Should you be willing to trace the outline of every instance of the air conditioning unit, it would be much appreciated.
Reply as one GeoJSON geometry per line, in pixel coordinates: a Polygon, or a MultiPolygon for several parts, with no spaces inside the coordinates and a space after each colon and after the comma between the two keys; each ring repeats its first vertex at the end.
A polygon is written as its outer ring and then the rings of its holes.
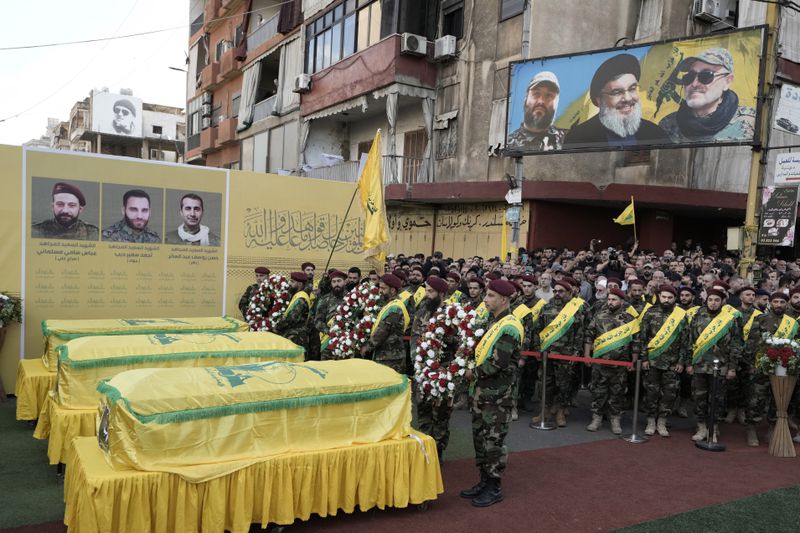
{"type": "Polygon", "coordinates": [[[295,78],[293,92],[298,93],[308,93],[311,89],[311,76],[305,73],[302,73],[295,78]]]}
{"type": "Polygon", "coordinates": [[[206,129],[211,127],[211,118],[209,117],[203,117],[201,123],[201,129],[206,129]]]}
{"type": "Polygon", "coordinates": [[[427,55],[427,41],[424,36],[408,33],[403,33],[401,37],[401,53],[410,55],[423,56],[427,55]]]}
{"type": "Polygon", "coordinates": [[[208,91],[202,93],[201,102],[203,104],[211,104],[212,102],[212,93],[208,91]]]}
{"type": "Polygon", "coordinates": [[[446,35],[436,40],[434,48],[434,61],[446,61],[455,57],[456,53],[456,37],[452,35],[446,35]]]}
{"type": "Polygon", "coordinates": [[[732,18],[732,12],[729,0],[694,0],[692,10],[693,18],[709,23],[716,23],[728,18],[732,18]]]}
{"type": "Polygon", "coordinates": [[[207,116],[211,116],[212,112],[212,105],[210,104],[203,104],[201,107],[201,116],[205,117],[207,116]]]}
{"type": "Polygon", "coordinates": [[[150,160],[154,160],[163,161],[165,157],[164,152],[163,150],[154,149],[150,149],[150,160]]]}

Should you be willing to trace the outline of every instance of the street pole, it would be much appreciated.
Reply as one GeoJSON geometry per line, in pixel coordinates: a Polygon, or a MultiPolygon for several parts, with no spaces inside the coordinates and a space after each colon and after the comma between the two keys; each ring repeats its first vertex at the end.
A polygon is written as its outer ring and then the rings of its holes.
{"type": "Polygon", "coordinates": [[[761,142],[752,148],[750,172],[747,197],[742,254],[739,266],[739,274],[745,278],[748,274],[748,270],[755,260],[758,226],[756,221],[760,195],[759,193],[767,163],[769,133],[771,125],[772,95],[776,65],[777,32],[780,8],[777,2],[767,4],[766,22],[767,31],[766,62],[762,90],[763,97],[760,122],[761,142]]]}

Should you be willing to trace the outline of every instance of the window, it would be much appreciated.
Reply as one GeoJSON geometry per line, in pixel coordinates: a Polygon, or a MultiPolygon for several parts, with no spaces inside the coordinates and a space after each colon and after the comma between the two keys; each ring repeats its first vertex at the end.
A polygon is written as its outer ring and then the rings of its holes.
{"type": "Polygon", "coordinates": [[[232,95],[231,102],[231,117],[238,117],[241,97],[241,92],[232,95]]]}
{"type": "Polygon", "coordinates": [[[443,35],[452,35],[459,39],[463,37],[463,0],[447,0],[443,5],[442,11],[443,17],[443,26],[442,31],[443,35]]]}
{"type": "Polygon", "coordinates": [[[188,128],[187,135],[190,136],[200,133],[200,116],[201,98],[197,98],[189,102],[187,111],[188,119],[188,128]]]}
{"type": "Polygon", "coordinates": [[[500,16],[499,20],[502,21],[523,13],[524,10],[525,0],[500,0],[500,16]]]}
{"type": "Polygon", "coordinates": [[[220,61],[222,56],[225,52],[231,48],[231,42],[227,40],[221,40],[216,44],[215,57],[215,61],[218,62],[220,61]]]}
{"type": "Polygon", "coordinates": [[[372,146],[373,140],[369,140],[367,141],[359,142],[357,148],[357,161],[360,161],[362,154],[368,154],[372,146]]]}
{"type": "Polygon", "coordinates": [[[436,131],[436,159],[442,159],[455,156],[457,144],[457,118],[453,118],[448,121],[448,127],[436,131]]]}
{"type": "Polygon", "coordinates": [[[240,23],[235,29],[235,33],[234,42],[233,44],[234,48],[238,48],[243,41],[244,39],[244,30],[242,25],[240,23]]]}
{"type": "Polygon", "coordinates": [[[162,135],[162,130],[163,132],[162,126],[153,125],[152,128],[152,133],[155,135],[162,135]]]}

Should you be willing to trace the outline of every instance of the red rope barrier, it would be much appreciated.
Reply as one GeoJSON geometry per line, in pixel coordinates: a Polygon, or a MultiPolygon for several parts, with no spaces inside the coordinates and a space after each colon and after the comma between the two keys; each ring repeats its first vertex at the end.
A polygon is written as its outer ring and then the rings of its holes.
{"type": "MultiPolygon", "coordinates": [[[[634,363],[627,361],[620,361],[581,357],[556,354],[548,354],[548,359],[582,362],[590,364],[596,364],[614,366],[633,367],[634,363]]],[[[536,352],[526,351],[521,353],[521,356],[541,358],[541,352],[536,352]]]]}

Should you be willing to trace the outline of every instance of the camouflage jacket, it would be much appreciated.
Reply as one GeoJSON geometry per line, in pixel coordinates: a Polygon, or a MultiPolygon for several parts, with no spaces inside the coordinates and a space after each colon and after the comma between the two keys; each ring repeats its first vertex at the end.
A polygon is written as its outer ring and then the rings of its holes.
{"type": "Polygon", "coordinates": [[[239,301],[238,306],[242,316],[246,318],[246,313],[249,306],[250,300],[255,291],[258,289],[258,283],[254,283],[246,288],[239,301]]]}
{"type": "Polygon", "coordinates": [[[275,327],[275,333],[282,336],[303,347],[307,346],[309,311],[309,307],[304,299],[298,299],[292,307],[286,311],[278,321],[275,327]]]}
{"type": "MultiPolygon", "coordinates": [[[[512,336],[506,334],[499,337],[491,349],[491,353],[481,365],[474,368],[473,373],[476,379],[476,393],[479,400],[511,402],[513,394],[513,384],[517,365],[520,358],[520,342],[512,336]]],[[[492,317],[487,325],[487,328],[510,313],[506,311],[496,317],[492,317]]]]}
{"type": "MultiPolygon", "coordinates": [[[[421,305],[414,315],[411,327],[411,331],[410,348],[412,356],[412,360],[417,351],[417,344],[418,340],[426,331],[430,320],[434,313],[430,312],[425,305],[421,305]]],[[[457,330],[454,330],[455,335],[444,338],[445,346],[442,355],[442,361],[450,361],[454,356],[460,341],[457,330]]],[[[440,307],[437,312],[442,308],[440,307]]]]}
{"type": "Polygon", "coordinates": [[[403,340],[404,332],[404,318],[402,313],[398,312],[392,312],[383,318],[376,328],[372,332],[367,345],[373,354],[372,358],[377,361],[388,360],[396,360],[405,359],[406,355],[405,345],[403,340]]]}
{"type": "MultiPolygon", "coordinates": [[[[676,335],[671,345],[659,356],[654,359],[649,359],[649,366],[662,370],[666,370],[678,364],[682,364],[690,355],[690,346],[688,340],[688,322],[685,316],[681,324],[681,330],[676,335]]],[[[641,320],[640,327],[640,338],[642,353],[647,353],[647,346],[658,333],[664,323],[674,309],[665,310],[659,305],[649,309],[641,320]]]]}
{"type": "Polygon", "coordinates": [[[106,228],[102,232],[102,240],[107,241],[141,243],[160,243],[162,238],[155,232],[146,227],[141,231],[136,233],[122,220],[106,228]]]}
{"type": "Polygon", "coordinates": [[[669,114],[660,121],[659,126],[665,131],[672,141],[678,143],[703,141],[708,142],[735,141],[745,141],[753,139],[755,128],[755,120],[756,114],[753,108],[746,106],[739,106],[736,112],[726,126],[719,131],[712,135],[687,137],[680,129],[677,117],[677,112],[669,114]]]}
{"type": "Polygon", "coordinates": [[[744,356],[742,362],[745,367],[752,367],[755,362],[755,357],[757,352],[764,349],[765,345],[763,338],[764,333],[774,334],[783,319],[783,315],[779,315],[772,311],[769,311],[754,318],[745,347],[744,356]]]}
{"type": "MultiPolygon", "coordinates": [[[[584,334],[584,330],[587,320],[587,305],[584,304],[574,315],[574,321],[567,332],[548,348],[551,352],[564,355],[582,355],[583,351],[584,334]]],[[[539,321],[533,327],[530,349],[536,351],[540,351],[541,347],[541,340],[540,335],[542,330],[555,319],[567,302],[563,300],[555,297],[542,308],[539,321]]]]}
{"type": "Polygon", "coordinates": [[[511,150],[536,151],[549,151],[561,149],[566,132],[566,130],[550,125],[547,130],[541,133],[533,133],[521,126],[509,134],[507,140],[506,149],[511,150]]]}
{"type": "Polygon", "coordinates": [[[724,376],[729,368],[735,369],[741,357],[743,348],[741,318],[735,318],[732,327],[704,354],[699,362],[695,364],[692,363],[693,353],[693,346],[708,324],[716,317],[717,313],[711,314],[706,306],[702,306],[698,310],[690,324],[689,331],[689,344],[690,348],[687,352],[686,366],[693,366],[694,373],[705,374],[713,374],[713,359],[720,359],[720,375],[724,376]]]}
{"type": "Polygon", "coordinates": [[[96,226],[77,220],[70,226],[66,228],[62,226],[54,219],[51,219],[31,225],[31,238],[51,238],[77,240],[91,240],[95,241],[99,240],[99,230],[96,226]]]}
{"type": "MultiPolygon", "coordinates": [[[[637,320],[627,313],[624,305],[613,311],[607,306],[601,309],[592,317],[584,331],[584,343],[589,344],[593,344],[596,338],[618,327],[637,320]]],[[[635,333],[632,337],[632,341],[625,345],[610,351],[599,357],[602,359],[613,360],[630,361],[637,357],[640,352],[640,345],[639,334],[635,333]]]]}
{"type": "MultiPolygon", "coordinates": [[[[533,336],[534,322],[532,314],[527,312],[522,320],[524,332],[524,337],[521,348],[522,351],[529,351],[531,344],[531,340],[533,336]]],[[[511,305],[512,315],[518,307],[522,306],[529,311],[530,307],[520,298],[516,303],[511,305]]]]}
{"type": "Polygon", "coordinates": [[[329,329],[328,322],[335,314],[338,307],[344,300],[344,296],[336,297],[331,291],[317,299],[314,321],[314,327],[319,332],[327,334],[329,329]]]}
{"type": "Polygon", "coordinates": [[[786,310],[786,314],[793,318],[798,319],[799,316],[800,318],[800,310],[794,308],[791,304],[787,304],[786,310]]]}
{"type": "Polygon", "coordinates": [[[643,298],[633,298],[629,300],[629,305],[635,309],[637,313],[641,314],[648,302],[643,298]]]}

